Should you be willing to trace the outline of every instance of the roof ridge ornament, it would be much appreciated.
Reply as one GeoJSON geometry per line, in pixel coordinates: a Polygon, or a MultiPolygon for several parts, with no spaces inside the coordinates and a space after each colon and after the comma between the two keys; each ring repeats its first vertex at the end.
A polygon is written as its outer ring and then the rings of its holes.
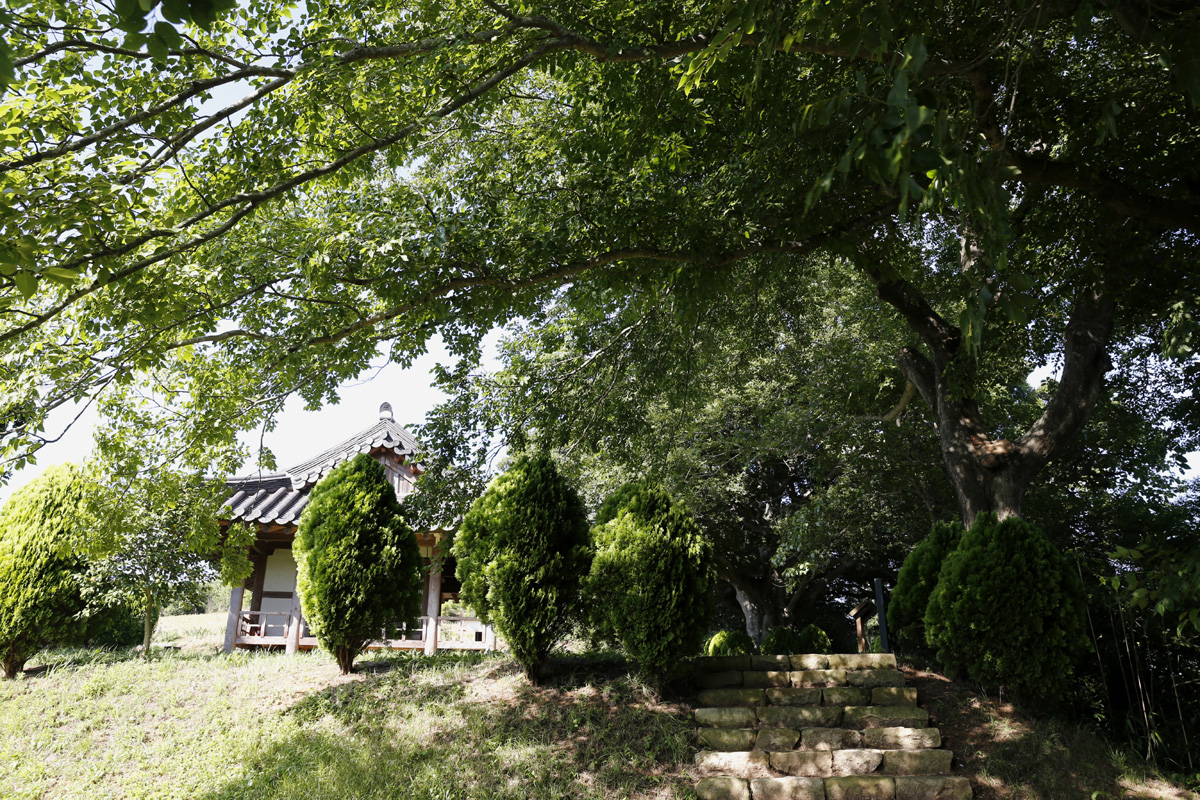
{"type": "Polygon", "coordinates": [[[380,405],[379,412],[379,419],[383,420],[394,421],[392,409],[390,403],[385,401],[380,405]]]}

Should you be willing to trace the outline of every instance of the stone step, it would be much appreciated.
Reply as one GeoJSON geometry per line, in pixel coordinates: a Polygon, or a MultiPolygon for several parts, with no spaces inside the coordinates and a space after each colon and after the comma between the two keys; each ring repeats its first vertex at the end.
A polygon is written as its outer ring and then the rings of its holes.
{"type": "Polygon", "coordinates": [[[904,674],[893,668],[847,670],[841,668],[833,669],[789,670],[785,668],[776,670],[726,670],[695,673],[694,681],[701,690],[744,687],[751,688],[767,688],[790,687],[802,688],[849,687],[863,688],[886,687],[900,687],[904,685],[904,674]]]}
{"type": "Polygon", "coordinates": [[[702,800],[969,800],[973,796],[967,778],[944,776],[922,777],[871,777],[812,778],[797,777],[744,779],[733,777],[715,777],[700,781],[696,788],[697,796],[702,800]]]}
{"type": "Polygon", "coordinates": [[[882,727],[857,730],[838,728],[807,728],[803,729],[773,728],[754,729],[750,728],[703,728],[698,731],[698,739],[705,749],[717,751],[763,750],[768,751],[849,749],[863,747],[883,750],[888,749],[905,750],[938,748],[942,745],[938,728],[882,727]]]}
{"type": "Polygon", "coordinates": [[[772,727],[799,729],[814,727],[859,729],[904,727],[909,728],[923,728],[928,726],[928,711],[914,705],[870,705],[866,706],[815,706],[703,707],[696,709],[695,718],[700,727],[731,728],[749,728],[772,727]]]}
{"type": "Polygon", "coordinates": [[[837,777],[875,775],[894,776],[934,776],[949,773],[951,768],[952,752],[939,749],[907,750],[888,750],[860,748],[835,750],[743,751],[739,752],[701,751],[695,757],[695,764],[703,770],[718,771],[723,775],[742,778],[767,777],[777,774],[805,777],[837,777]]]}
{"type": "Polygon", "coordinates": [[[827,655],[817,654],[698,657],[694,661],[693,668],[696,673],[714,673],[731,671],[839,670],[844,671],[896,669],[896,660],[893,654],[864,653],[827,655]]]}
{"type": "Polygon", "coordinates": [[[806,706],[917,705],[917,689],[909,687],[887,687],[865,688],[840,687],[826,688],[793,688],[789,687],[765,688],[718,688],[701,691],[698,696],[699,705],[707,707],[751,707],[768,705],[791,706],[806,706]]]}

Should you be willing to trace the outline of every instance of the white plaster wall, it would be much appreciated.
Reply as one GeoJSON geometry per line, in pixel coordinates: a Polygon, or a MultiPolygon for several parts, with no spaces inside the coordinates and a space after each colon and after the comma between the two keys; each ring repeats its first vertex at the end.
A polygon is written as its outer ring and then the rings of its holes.
{"type": "MultiPolygon", "coordinates": [[[[296,568],[291,549],[280,549],[271,554],[267,560],[263,588],[265,592],[283,592],[294,593],[296,584],[296,568]]],[[[292,599],[288,598],[279,598],[263,597],[260,610],[290,612],[292,608],[292,599]]],[[[287,619],[283,616],[272,616],[266,619],[267,625],[264,635],[271,636],[285,636],[287,619]]]]}

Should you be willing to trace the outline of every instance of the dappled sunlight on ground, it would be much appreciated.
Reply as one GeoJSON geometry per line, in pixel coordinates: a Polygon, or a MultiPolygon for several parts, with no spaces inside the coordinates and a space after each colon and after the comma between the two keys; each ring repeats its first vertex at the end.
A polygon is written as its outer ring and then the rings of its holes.
{"type": "Polygon", "coordinates": [[[1011,703],[1003,702],[932,672],[904,668],[908,685],[918,687],[920,703],[930,711],[930,724],[940,728],[944,746],[954,753],[954,772],[971,778],[975,800],[1124,800],[1128,798],[1175,800],[1200,800],[1200,795],[1159,780],[1145,780],[1129,774],[1114,763],[1113,748],[1096,736],[1076,725],[1031,717],[1011,703]]]}

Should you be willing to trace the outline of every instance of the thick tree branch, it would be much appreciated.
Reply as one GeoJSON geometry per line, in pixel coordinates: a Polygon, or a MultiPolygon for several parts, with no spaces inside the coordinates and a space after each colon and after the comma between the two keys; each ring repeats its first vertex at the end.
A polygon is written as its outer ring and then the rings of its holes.
{"type": "Polygon", "coordinates": [[[1093,410],[1101,388],[1103,375],[1112,367],[1106,351],[1113,328],[1115,305],[1104,282],[1081,289],[1065,333],[1063,353],[1064,367],[1057,391],[1039,419],[1016,443],[1025,461],[1033,471],[1044,465],[1083,427],[1093,410]]]}

